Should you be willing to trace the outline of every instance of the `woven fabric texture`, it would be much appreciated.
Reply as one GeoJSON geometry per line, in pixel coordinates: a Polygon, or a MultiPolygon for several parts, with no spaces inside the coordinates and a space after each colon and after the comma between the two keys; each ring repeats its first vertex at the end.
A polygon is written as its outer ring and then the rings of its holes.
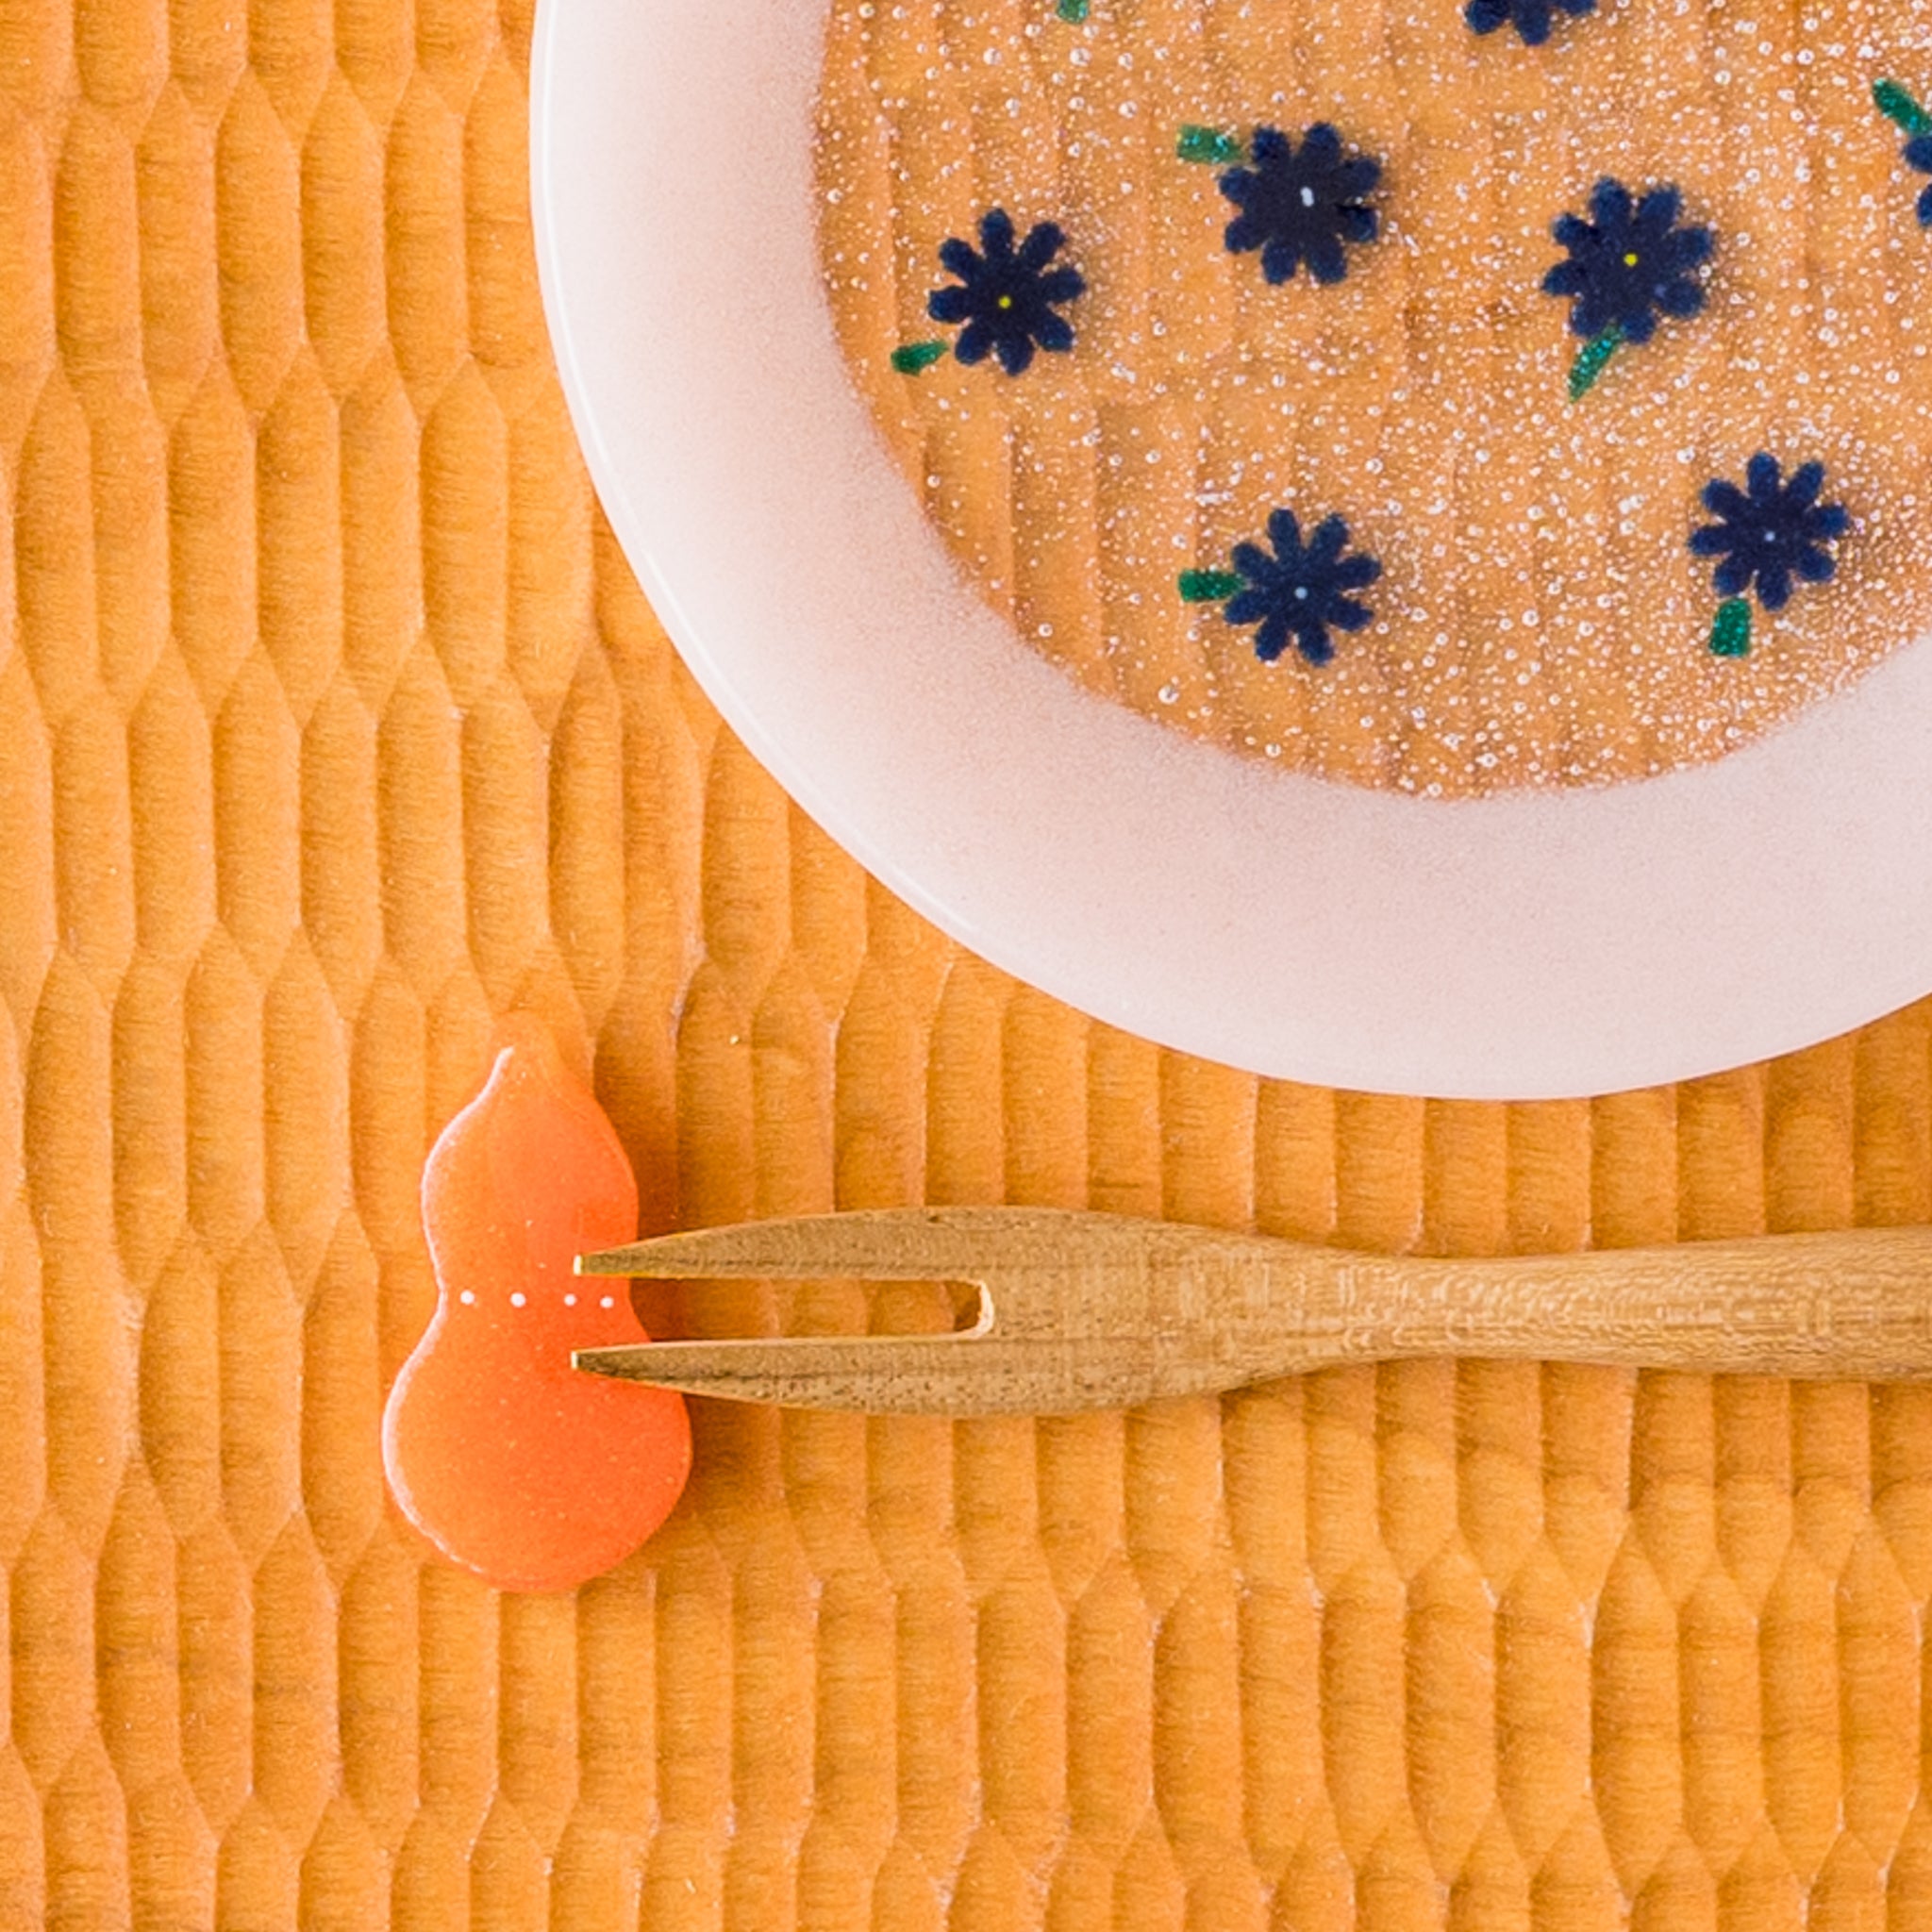
{"type": "MultiPolygon", "coordinates": [[[[386,1506],[376,1444],[382,1393],[433,1303],[415,1185],[428,1139],[478,1079],[494,1014],[534,1007],[594,1074],[641,1173],[646,1226],[922,1199],[1085,1205],[1392,1248],[1480,1253],[1932,1218],[1932,1008],[1760,1069],[1600,1102],[1505,1108],[1366,1097],[1249,1080],[1095,1026],[957,950],[883,892],[789,806],[686,680],[598,518],[543,341],[525,192],[525,0],[0,0],[0,466],[15,535],[0,575],[0,1928],[992,1928],[1859,1927],[1932,1924],[1920,1637],[1932,1580],[1932,1392],[1481,1365],[1345,1373],[1134,1414],[952,1426],[697,1407],[697,1476],[676,1517],[642,1555],[572,1598],[502,1598],[430,1559],[386,1506]]],[[[769,1320],[751,1289],[685,1310],[701,1326],[769,1320]]],[[[811,1319],[850,1319],[857,1291],[828,1291],[811,1319]]]]}

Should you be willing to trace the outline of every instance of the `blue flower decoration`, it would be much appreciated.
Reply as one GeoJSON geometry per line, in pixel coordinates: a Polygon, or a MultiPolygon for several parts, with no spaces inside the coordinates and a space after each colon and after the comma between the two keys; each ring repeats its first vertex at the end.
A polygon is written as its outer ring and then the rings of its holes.
{"type": "MultiPolygon", "coordinates": [[[[1919,172],[1932,174],[1932,133],[1921,133],[1910,139],[1902,150],[1903,158],[1908,166],[1919,172]]],[[[1921,194],[1917,203],[1917,217],[1922,225],[1932,227],[1932,186],[1928,186],[1921,194]]]]}
{"type": "MultiPolygon", "coordinates": [[[[1469,26],[1478,34],[1487,34],[1513,22],[1523,42],[1533,47],[1547,42],[1552,28],[1553,10],[1552,0],[1468,0],[1464,16],[1469,26]]],[[[1595,0],[1556,0],[1556,6],[1568,14],[1580,17],[1594,10],[1595,0]]]]}
{"type": "Polygon", "coordinates": [[[1824,582],[1834,575],[1835,561],[1822,546],[1848,530],[1852,519],[1842,505],[1818,503],[1825,474],[1822,463],[1810,460],[1796,470],[1788,483],[1781,481],[1780,464],[1770,454],[1759,452],[1747,464],[1746,491],[1721,478],[1712,479],[1702,491],[1704,506],[1722,521],[1697,528],[1690,539],[1690,549],[1700,557],[1720,558],[1714,574],[1715,588],[1725,596],[1740,596],[1756,582],[1757,599],[1768,612],[1781,609],[1790,598],[1793,575],[1808,582],[1824,582]]]}
{"type": "Polygon", "coordinates": [[[1324,122],[1307,128],[1298,152],[1290,138],[1274,127],[1257,127],[1250,148],[1254,166],[1231,168],[1218,177],[1219,191],[1241,211],[1224,229],[1224,244],[1229,253],[1260,249],[1262,273],[1270,285],[1285,282],[1305,260],[1314,280],[1326,285],[1341,281],[1348,271],[1342,242],[1366,243],[1376,236],[1377,215],[1362,200],[1380,181],[1380,163],[1363,157],[1344,158],[1337,129],[1324,122]]]}
{"type": "Polygon", "coordinates": [[[953,350],[960,363],[975,364],[993,353],[1008,375],[1016,377],[1030,365],[1036,346],[1059,353],[1072,348],[1074,331],[1056,308],[1085,291],[1084,278],[1070,265],[1049,266],[1065,241],[1063,231],[1052,222],[1035,225],[1016,249],[1013,223],[1003,208],[994,208],[978,224],[980,250],[955,237],[942,242],[938,252],[942,266],[958,278],[957,284],[931,292],[927,311],[938,323],[965,323],[953,350]]]}
{"type": "Polygon", "coordinates": [[[1574,300],[1570,327],[1577,335],[1593,339],[1614,326],[1627,341],[1640,344],[1651,340],[1658,312],[1684,319],[1704,306],[1705,291],[1692,272],[1711,257],[1714,238],[1707,226],[1677,225],[1682,198],[1674,185],[1651,188],[1637,202],[1620,182],[1607,177],[1591,192],[1590,222],[1566,212],[1553,225],[1552,234],[1571,258],[1550,269],[1541,285],[1546,293],[1574,300]]]}
{"type": "Polygon", "coordinates": [[[1258,624],[1254,651],[1263,662],[1280,658],[1291,634],[1302,656],[1312,664],[1325,664],[1335,655],[1328,629],[1356,632],[1372,621],[1372,609],[1345,593],[1371,585],[1381,575],[1381,563],[1371,555],[1342,556],[1348,541],[1347,525],[1338,514],[1324,519],[1304,546],[1297,520],[1290,508],[1274,508],[1267,522],[1274,556],[1253,543],[1241,543],[1232,552],[1232,562],[1247,584],[1228,599],[1222,614],[1231,625],[1258,624]]]}

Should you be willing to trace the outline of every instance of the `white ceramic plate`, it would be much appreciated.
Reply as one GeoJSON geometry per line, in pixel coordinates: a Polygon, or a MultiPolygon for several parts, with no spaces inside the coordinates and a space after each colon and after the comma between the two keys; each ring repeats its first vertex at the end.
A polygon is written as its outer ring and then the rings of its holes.
{"type": "Polygon", "coordinates": [[[965,588],[891,464],[842,370],[815,261],[808,151],[823,17],[821,0],[542,0],[533,72],[532,177],[543,292],[566,391],[607,513],[655,608],[720,711],[808,812],[891,889],[987,958],[1096,1016],[1165,1043],[1261,1073],[1351,1088],[1477,1097],[1551,1097],[1668,1081],[1793,1048],[1856,1025],[1932,989],[1932,650],[1911,648],[1785,730],[1713,766],[1606,791],[1456,804],[1366,792],[1300,778],[1197,744],[1077,691],[1025,649],[965,588]]]}

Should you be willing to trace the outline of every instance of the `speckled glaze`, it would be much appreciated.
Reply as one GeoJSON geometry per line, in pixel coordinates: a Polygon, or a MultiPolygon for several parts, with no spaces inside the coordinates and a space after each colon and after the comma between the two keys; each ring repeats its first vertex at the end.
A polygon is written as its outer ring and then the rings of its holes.
{"type": "Polygon", "coordinates": [[[900,466],[978,591],[1030,644],[1084,684],[1183,732],[1315,775],[1437,797],[1628,780],[1722,757],[1854,681],[1932,617],[1932,242],[1916,222],[1914,178],[1870,92],[1882,75],[1932,84],[1932,0],[1871,8],[1621,6],[1558,21],[1545,46],[1472,33],[1456,6],[1369,8],[1341,0],[1099,8],[1078,27],[1038,7],[956,0],[838,0],[831,12],[818,108],[821,254],[841,347],[900,466]],[[991,204],[1062,225],[1090,293],[1071,309],[1076,346],[1008,384],[945,361],[915,380],[884,373],[891,341],[918,328],[938,243],[991,204]],[[1344,282],[1270,285],[1221,242],[1229,209],[1211,169],[1174,157],[1176,128],[1208,120],[1237,132],[1332,121],[1351,147],[1381,160],[1378,240],[1351,253],[1344,282]],[[1583,400],[1569,402],[1570,305],[1541,292],[1558,215],[1584,210],[1600,177],[1682,189],[1684,219],[1715,232],[1703,310],[1619,351],[1583,400]],[[1790,468],[1817,459],[1854,518],[1835,581],[1757,618],[1748,658],[1713,658],[1710,573],[1686,551],[1702,487],[1766,449],[1790,468]],[[1372,625],[1326,665],[1257,662],[1248,636],[1174,594],[1178,569],[1220,566],[1284,504],[1308,524],[1337,512],[1384,566],[1372,625]]]}

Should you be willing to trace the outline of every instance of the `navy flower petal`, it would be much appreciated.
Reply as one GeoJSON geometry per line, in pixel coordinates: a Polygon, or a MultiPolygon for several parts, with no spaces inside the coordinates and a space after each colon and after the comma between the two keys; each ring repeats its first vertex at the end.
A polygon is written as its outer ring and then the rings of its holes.
{"type": "Polygon", "coordinates": [[[1326,571],[1332,567],[1346,542],[1347,525],[1340,516],[1331,514],[1316,526],[1307,544],[1307,557],[1309,566],[1326,571]]]}
{"type": "Polygon", "coordinates": [[[941,243],[938,254],[941,266],[963,282],[968,282],[979,272],[980,258],[971,244],[958,238],[949,238],[941,243]]]}
{"type": "Polygon", "coordinates": [[[1715,239],[1712,231],[1705,225],[1690,225],[1678,227],[1674,233],[1666,238],[1680,270],[1701,267],[1711,258],[1715,251],[1715,239]]]}
{"type": "Polygon", "coordinates": [[[994,341],[994,354],[1005,371],[1010,376],[1016,376],[1024,373],[1033,360],[1034,343],[1028,337],[1010,334],[1001,334],[994,341]]]}
{"type": "Polygon", "coordinates": [[[983,216],[978,225],[982,252],[989,260],[1007,260],[1012,258],[1014,230],[1010,218],[1003,208],[995,208],[983,216]]]}
{"type": "Polygon", "coordinates": [[[1566,211],[1552,224],[1551,233],[1570,258],[1553,266],[1542,281],[1543,291],[1572,301],[1571,331],[1591,341],[1614,327],[1628,342],[1641,344],[1652,339],[1659,314],[1684,320],[1703,308],[1706,291],[1692,272],[1710,258],[1714,245],[1709,228],[1681,224],[1682,196],[1671,183],[1650,187],[1637,199],[1623,183],[1607,176],[1596,182],[1590,198],[1590,220],[1566,211]]]}
{"type": "MultiPolygon", "coordinates": [[[[1634,212],[1632,198],[1628,191],[1613,177],[1603,177],[1592,191],[1591,205],[1591,225],[1597,230],[1627,227],[1631,224],[1634,212]]],[[[1597,236],[1598,246],[1604,245],[1602,236],[1597,236]]]]}
{"type": "Polygon", "coordinates": [[[1659,235],[1675,225],[1683,202],[1680,192],[1674,184],[1663,184],[1647,190],[1636,205],[1633,219],[1638,227],[1659,235]]]}
{"type": "Polygon", "coordinates": [[[1086,286],[1084,278],[1077,270],[1064,264],[1048,270],[1041,275],[1037,284],[1037,291],[1043,302],[1053,305],[1064,304],[1084,293],[1086,286]]]}
{"type": "MultiPolygon", "coordinates": [[[[1932,174],[1932,132],[1912,136],[1902,149],[1903,158],[1908,166],[1919,172],[1932,174]]],[[[1921,194],[1916,205],[1917,218],[1922,225],[1932,226],[1932,187],[1927,187],[1921,194]]]]}
{"type": "Polygon", "coordinates": [[[1019,267],[1028,273],[1039,274],[1066,242],[1064,232],[1056,223],[1046,222],[1034,225],[1014,257],[1019,267]]]}
{"type": "MultiPolygon", "coordinates": [[[[1470,0],[1463,12],[1467,24],[1478,34],[1489,33],[1512,21],[1524,44],[1538,47],[1548,40],[1552,25],[1551,0],[1470,0]]],[[[1595,0],[1560,0],[1565,11],[1574,14],[1589,12],[1595,0]]]]}
{"type": "Polygon", "coordinates": [[[1657,295],[1657,307],[1665,313],[1674,318],[1686,319],[1699,312],[1704,306],[1705,294],[1701,285],[1688,278],[1679,278],[1659,289],[1657,295]]]}
{"type": "Polygon", "coordinates": [[[963,329],[955,343],[956,358],[965,364],[975,364],[985,359],[993,347],[997,336],[991,325],[982,320],[974,319],[963,329]]]}
{"type": "Polygon", "coordinates": [[[1231,254],[1260,250],[1262,275],[1273,285],[1290,280],[1304,262],[1316,281],[1332,284],[1344,278],[1348,265],[1342,243],[1361,244],[1374,240],[1378,226],[1376,212],[1361,199],[1380,181],[1380,164],[1367,157],[1345,157],[1340,134],[1330,124],[1319,123],[1306,130],[1299,146],[1277,127],[1257,127],[1250,147],[1252,166],[1226,169],[1217,179],[1222,193],[1241,211],[1224,229],[1224,243],[1231,254]]]}
{"type": "Polygon", "coordinates": [[[1785,487],[1784,497],[1787,504],[1807,509],[1816,503],[1823,487],[1824,472],[1823,463],[1814,459],[1804,464],[1796,470],[1785,487]]]}
{"type": "Polygon", "coordinates": [[[1307,257],[1312,275],[1317,282],[1325,285],[1332,285],[1344,279],[1347,272],[1345,257],[1340,241],[1330,237],[1318,240],[1308,245],[1307,257]]]}
{"type": "Polygon", "coordinates": [[[1278,285],[1292,278],[1301,258],[1299,252],[1290,243],[1271,238],[1262,247],[1261,265],[1264,278],[1270,285],[1278,285]]]}
{"type": "Polygon", "coordinates": [[[1817,502],[1824,482],[1824,464],[1808,460],[1785,480],[1777,459],[1765,451],[1749,459],[1743,491],[1724,478],[1711,478],[1701,494],[1705,506],[1721,521],[1693,529],[1688,546],[1695,556],[1719,558],[1712,576],[1716,590],[1724,596],[1740,596],[1752,587],[1766,611],[1779,611],[1790,598],[1794,577],[1811,583],[1830,580],[1836,562],[1821,546],[1849,530],[1852,519],[1842,505],[1817,502]]]}
{"type": "Polygon", "coordinates": [[[1324,172],[1333,170],[1341,158],[1341,139],[1331,123],[1323,122],[1311,125],[1306,132],[1303,142],[1303,158],[1309,165],[1321,167],[1324,172]]]}
{"type": "Polygon", "coordinates": [[[1074,338],[1074,330],[1064,318],[1049,310],[1041,316],[1034,326],[1034,339],[1041,348],[1057,353],[1071,350],[1074,338]]]}
{"type": "MultiPolygon", "coordinates": [[[[1907,165],[1918,172],[1932,173],[1932,133],[1921,133],[1908,140],[1902,150],[1902,156],[1907,165]]],[[[1932,187],[1923,192],[1916,208],[1921,225],[1932,225],[1932,187]]]]}
{"type": "MultiPolygon", "coordinates": [[[[1656,315],[1647,308],[1640,311],[1635,311],[1620,319],[1612,317],[1617,322],[1623,335],[1631,343],[1641,345],[1648,342],[1656,331],[1656,315]]],[[[1600,333],[1600,329],[1591,333],[1600,333]]]]}
{"type": "Polygon", "coordinates": [[[1072,347],[1074,331],[1057,308],[1083,293],[1087,285],[1076,268],[1052,260],[1066,241],[1060,226],[1050,222],[1035,225],[1016,246],[1014,223],[1002,208],[985,212],[978,223],[979,249],[956,237],[942,242],[938,252],[941,265],[957,277],[956,284],[930,292],[926,309],[935,322],[965,324],[954,344],[955,357],[962,363],[976,364],[993,354],[1007,375],[1017,376],[1030,366],[1037,346],[1061,352],[1072,347]]]}
{"type": "Polygon", "coordinates": [[[1273,662],[1281,656],[1286,645],[1289,629],[1289,622],[1286,616],[1278,612],[1273,612],[1264,618],[1257,632],[1254,646],[1257,658],[1264,661],[1273,662]]]}
{"type": "MultiPolygon", "coordinates": [[[[1716,477],[1707,484],[1701,495],[1706,508],[1726,521],[1740,518],[1747,509],[1748,500],[1732,483],[1716,477]]],[[[1712,525],[1698,534],[1725,535],[1712,525]]]]}
{"type": "Polygon", "coordinates": [[[1224,243],[1228,252],[1243,252],[1264,247],[1269,238],[1265,226],[1252,215],[1242,214],[1227,225],[1224,234],[1224,243]]]}

